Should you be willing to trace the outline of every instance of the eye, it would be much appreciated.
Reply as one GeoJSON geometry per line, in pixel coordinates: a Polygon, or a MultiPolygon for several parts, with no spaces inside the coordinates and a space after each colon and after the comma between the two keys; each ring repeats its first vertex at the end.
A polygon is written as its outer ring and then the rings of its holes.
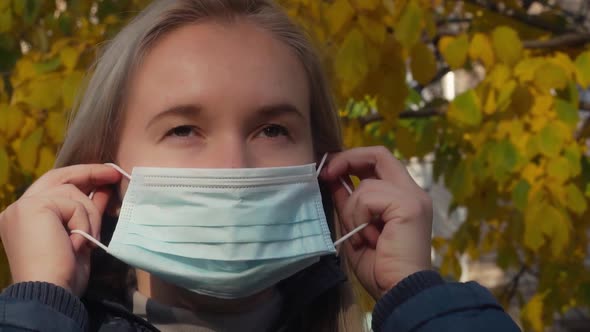
{"type": "Polygon", "coordinates": [[[265,136],[269,138],[275,138],[281,136],[289,136],[289,133],[286,127],[276,124],[270,124],[272,125],[265,126],[261,131],[259,135],[265,136]]]}
{"type": "Polygon", "coordinates": [[[183,126],[178,126],[171,129],[166,133],[166,136],[168,136],[187,137],[196,135],[194,126],[185,125],[181,125],[183,126]]]}

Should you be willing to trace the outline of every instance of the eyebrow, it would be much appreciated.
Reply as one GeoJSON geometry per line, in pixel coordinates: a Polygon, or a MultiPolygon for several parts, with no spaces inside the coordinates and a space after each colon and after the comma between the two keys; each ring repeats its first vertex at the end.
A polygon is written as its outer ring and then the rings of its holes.
{"type": "MultiPolygon", "coordinates": [[[[266,105],[256,110],[256,116],[267,118],[272,118],[284,115],[294,115],[306,121],[306,119],[302,112],[293,105],[288,103],[279,103],[277,104],[266,105]]],[[[153,117],[146,126],[146,128],[150,128],[154,123],[163,118],[170,116],[174,116],[193,117],[202,112],[203,108],[199,105],[185,104],[187,105],[179,105],[169,108],[153,117]]]]}
{"type": "Polygon", "coordinates": [[[283,115],[295,115],[301,119],[306,120],[306,119],[302,112],[293,105],[288,103],[278,103],[280,104],[275,104],[264,106],[257,110],[257,114],[263,117],[268,118],[277,117],[283,115]]]}
{"type": "Polygon", "coordinates": [[[146,126],[146,128],[150,128],[154,123],[163,118],[169,116],[174,116],[172,115],[188,117],[198,115],[202,111],[202,107],[195,105],[187,104],[185,105],[179,105],[171,107],[160,113],[159,113],[150,120],[146,126]]]}

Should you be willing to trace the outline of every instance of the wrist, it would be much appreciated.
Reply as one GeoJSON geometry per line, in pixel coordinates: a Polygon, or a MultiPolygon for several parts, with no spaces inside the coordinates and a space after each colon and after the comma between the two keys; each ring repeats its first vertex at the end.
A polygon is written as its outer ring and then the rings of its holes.
{"type": "Polygon", "coordinates": [[[373,315],[373,320],[372,327],[374,331],[380,331],[381,325],[387,317],[392,312],[403,303],[412,297],[429,288],[444,284],[444,280],[442,278],[437,272],[430,270],[422,270],[406,277],[398,283],[378,300],[374,308],[373,315]]]}
{"type": "Polygon", "coordinates": [[[2,292],[2,296],[24,301],[35,301],[48,306],[73,320],[84,330],[86,329],[88,318],[86,310],[80,299],[71,292],[59,286],[47,282],[39,281],[28,281],[13,284],[8,287],[2,292]]]}

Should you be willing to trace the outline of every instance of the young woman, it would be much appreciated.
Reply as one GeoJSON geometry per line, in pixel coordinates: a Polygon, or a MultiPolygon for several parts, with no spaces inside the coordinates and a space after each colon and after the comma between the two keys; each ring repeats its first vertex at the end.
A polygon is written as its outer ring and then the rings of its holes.
{"type": "Polygon", "coordinates": [[[266,0],[167,0],[154,2],[112,40],[100,56],[60,152],[55,169],[38,179],[17,202],[0,214],[0,231],[14,282],[0,297],[0,325],[3,331],[364,331],[364,322],[351,290],[352,273],[378,302],[373,313],[373,331],[514,331],[519,330],[486,290],[477,284],[446,284],[430,267],[431,201],[385,147],[371,147],[342,151],[337,115],[316,56],[304,36],[277,6],[266,0]],[[362,180],[357,188],[347,190],[347,177],[354,174],[362,180]],[[334,241],[349,233],[355,235],[334,245],[334,241]],[[327,162],[318,165],[328,152],[327,162]]]}

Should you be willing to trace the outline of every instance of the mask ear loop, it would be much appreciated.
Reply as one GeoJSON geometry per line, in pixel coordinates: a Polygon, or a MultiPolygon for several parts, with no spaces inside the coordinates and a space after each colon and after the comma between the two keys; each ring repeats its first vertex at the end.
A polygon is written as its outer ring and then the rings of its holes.
{"type": "MultiPolygon", "coordinates": [[[[346,234],[332,244],[336,247],[369,225],[369,223],[365,223],[358,226],[354,229],[348,233],[346,234]]],[[[321,161],[316,172],[316,178],[320,173],[326,161],[328,154],[329,153],[325,153],[323,156],[321,161]]],[[[341,183],[350,195],[354,192],[353,191],[346,181],[341,177],[339,177],[339,179],[341,183]]]]}
{"type": "MultiPolygon", "coordinates": [[[[73,234],[78,234],[82,236],[102,249],[106,252],[108,252],[108,247],[103,244],[99,241],[97,240],[87,233],[81,230],[71,230],[70,233],[73,234]]],[[[106,163],[104,164],[110,166],[116,170],[129,180],[131,180],[131,175],[127,173],[127,172],[117,165],[113,163],[106,163]]],[[[89,194],[88,198],[92,199],[95,193],[95,191],[93,191],[89,194]]]]}

